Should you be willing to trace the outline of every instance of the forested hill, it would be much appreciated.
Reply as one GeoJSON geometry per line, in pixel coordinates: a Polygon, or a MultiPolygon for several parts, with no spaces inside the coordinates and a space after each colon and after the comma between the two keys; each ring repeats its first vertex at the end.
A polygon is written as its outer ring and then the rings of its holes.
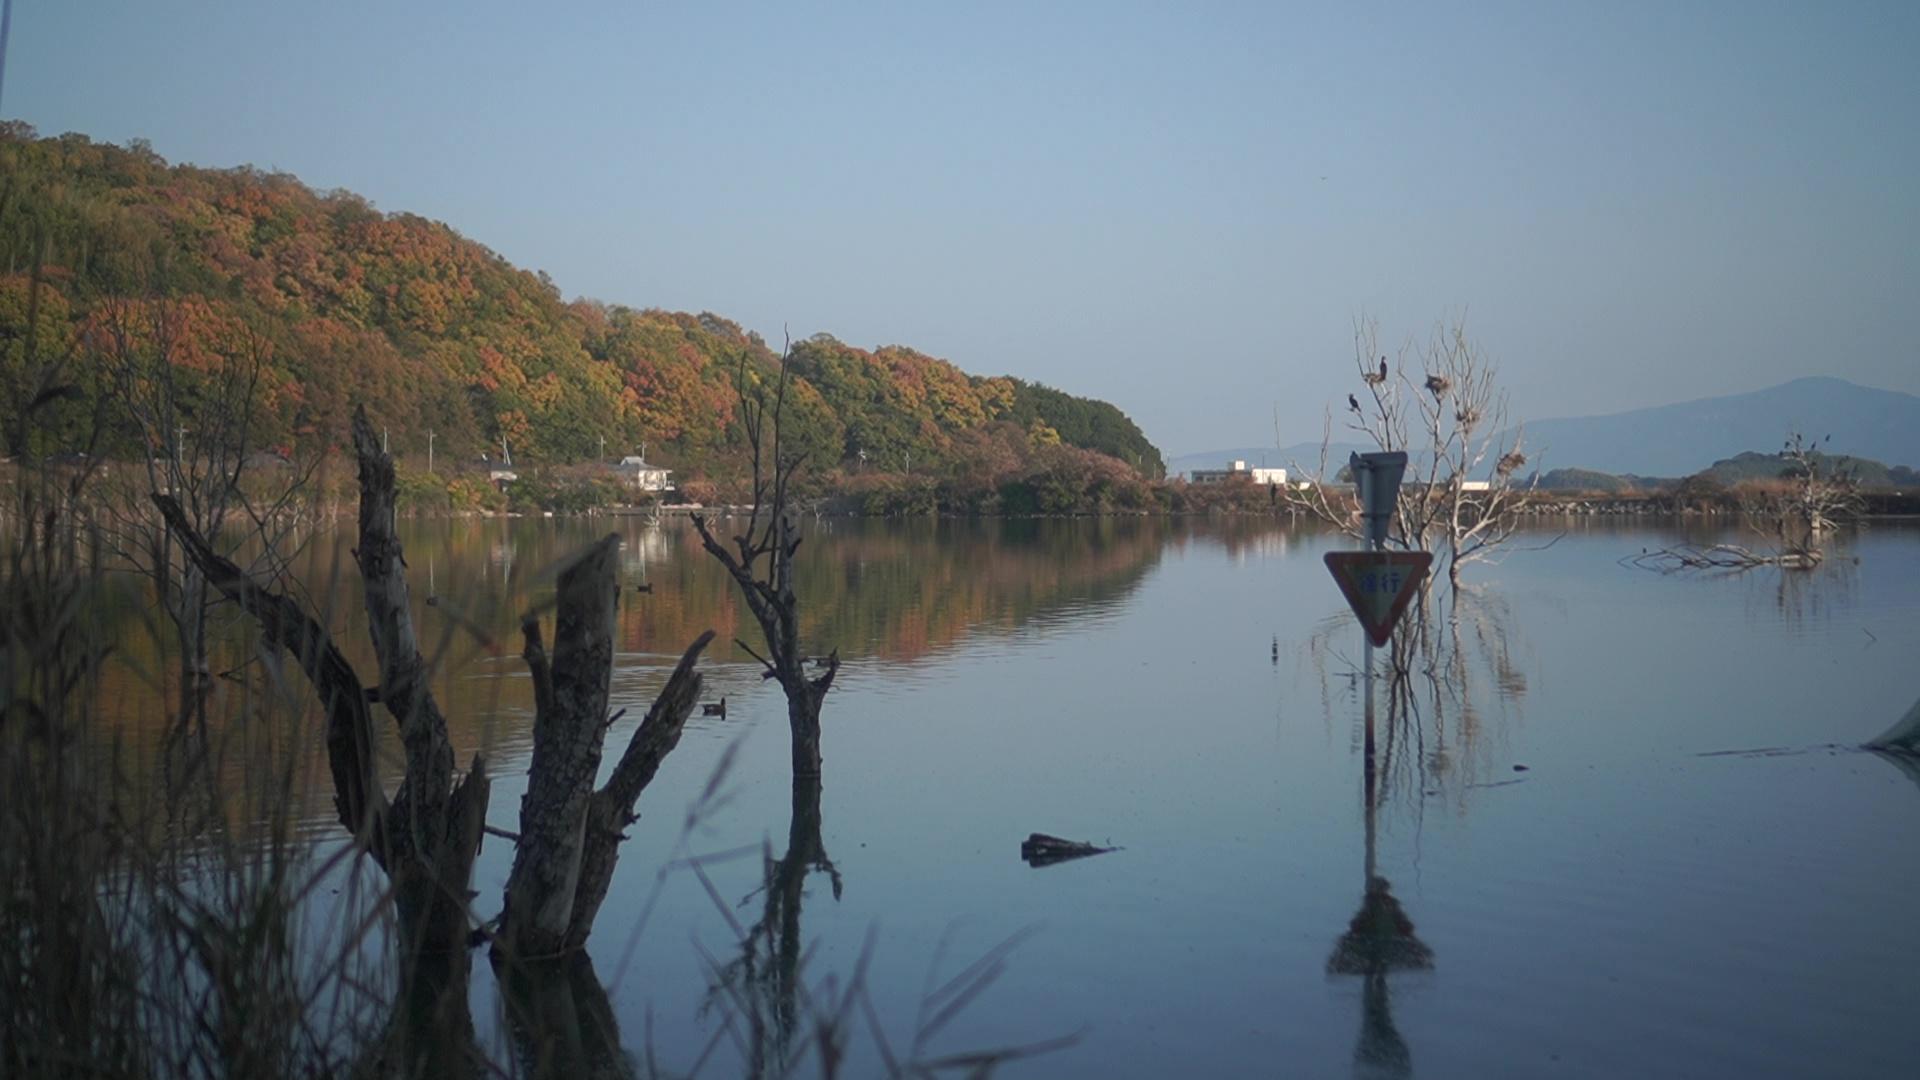
{"type": "MultiPolygon", "coordinates": [[[[69,355],[74,372],[99,372],[117,351],[164,352],[175,368],[204,372],[262,356],[256,446],[310,446],[342,440],[351,406],[362,401],[408,452],[434,431],[441,457],[476,455],[506,439],[517,461],[565,463],[636,449],[689,475],[728,470],[739,459],[734,375],[742,356],[764,374],[778,362],[762,340],[724,317],[628,308],[589,300],[565,301],[547,276],[522,270],[443,224],[407,213],[382,213],[352,192],[316,192],[284,174],[170,166],[141,142],[118,148],[72,134],[45,139],[18,123],[0,125],[0,340],[1,422],[17,426],[30,390],[23,367],[31,307],[37,356],[69,355]],[[29,304],[34,273],[48,286],[29,304]]],[[[1151,478],[1163,473],[1161,455],[1114,406],[1007,377],[980,377],[902,345],[862,350],[823,335],[796,343],[789,437],[810,447],[816,469],[911,470],[916,474],[1012,471],[1062,444],[1111,455],[1151,478]]],[[[80,403],[64,402],[72,418],[90,414],[80,403]]],[[[75,448],[42,444],[29,453],[75,448]]]]}

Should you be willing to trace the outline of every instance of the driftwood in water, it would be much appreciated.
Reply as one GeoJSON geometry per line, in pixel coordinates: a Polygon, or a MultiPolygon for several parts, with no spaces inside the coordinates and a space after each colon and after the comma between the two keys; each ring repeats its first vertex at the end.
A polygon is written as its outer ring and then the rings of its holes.
{"type": "Polygon", "coordinates": [[[1021,858],[1033,867],[1041,867],[1065,861],[1113,851],[1115,848],[1098,846],[1090,843],[1074,841],[1036,832],[1031,834],[1021,845],[1021,858]]]}
{"type": "Polygon", "coordinates": [[[1738,545],[1722,544],[1707,546],[1684,544],[1655,551],[1647,551],[1622,561],[1635,567],[1665,573],[1692,570],[1738,570],[1769,566],[1777,566],[1788,569],[1810,569],[1819,565],[1824,554],[1815,547],[1794,547],[1772,552],[1758,552],[1738,545]]]}

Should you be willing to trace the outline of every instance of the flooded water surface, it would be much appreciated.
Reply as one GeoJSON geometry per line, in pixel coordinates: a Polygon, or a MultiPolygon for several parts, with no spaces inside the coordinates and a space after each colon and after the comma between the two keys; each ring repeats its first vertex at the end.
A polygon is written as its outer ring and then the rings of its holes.
{"type": "MultiPolygon", "coordinates": [[[[789,783],[784,700],[732,638],[759,644],[739,599],[684,526],[601,520],[428,523],[405,531],[423,639],[443,642],[439,691],[463,754],[485,749],[497,776],[492,823],[511,829],[527,763],[531,695],[514,632],[518,612],[545,602],[555,562],[611,527],[623,533],[623,596],[611,746],[622,745],[683,647],[711,626],[707,699],[727,698],[726,716],[698,716],[646,795],[590,950],[628,1048],[678,1072],[715,1047],[707,1075],[735,1075],[756,1047],[803,1039],[808,995],[863,977],[895,1056],[938,1018],[922,1056],[1075,1038],[1071,1045],[1004,1070],[1022,1076],[1913,1076],[1919,1056],[1920,769],[1849,748],[1885,729],[1920,696],[1920,530],[1889,524],[1845,538],[1820,570],[1668,578],[1620,564],[1643,549],[1701,537],[1672,528],[1584,526],[1521,536],[1504,562],[1474,567],[1461,597],[1444,595],[1379,656],[1372,799],[1364,776],[1361,636],[1320,559],[1343,538],[1270,522],[822,522],[800,555],[807,647],[846,661],[823,712],[825,778],[817,794],[789,783]],[[1021,860],[1021,841],[1034,831],[1119,849],[1037,868],[1021,860]],[[983,957],[1004,963],[993,984],[944,1022],[941,986],[983,957]],[[687,818],[724,762],[718,798],[687,818]],[[692,871],[686,856],[734,852],[692,871]]],[[[508,845],[488,843],[475,887],[492,904],[508,869],[508,845]]],[[[337,546],[325,536],[308,545],[302,576],[323,596],[337,546]]],[[[863,1020],[850,1051],[853,1076],[876,1072],[883,1051],[863,1020]]],[[[369,671],[360,627],[344,613],[332,622],[369,671]]],[[[327,791],[309,795],[316,831],[331,828],[327,791]]]]}

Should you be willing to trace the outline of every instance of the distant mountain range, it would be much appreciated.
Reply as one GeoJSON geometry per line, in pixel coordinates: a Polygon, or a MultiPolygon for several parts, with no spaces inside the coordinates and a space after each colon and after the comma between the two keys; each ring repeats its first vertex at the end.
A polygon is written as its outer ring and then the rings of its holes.
{"type": "MultiPolygon", "coordinates": [[[[1547,468],[1579,468],[1617,474],[1674,477],[1689,475],[1745,451],[1774,452],[1794,430],[1816,441],[1833,436],[1822,448],[1833,454],[1848,454],[1896,465],[1920,465],[1920,396],[1863,386],[1836,377],[1818,376],[1798,379],[1766,389],[1598,416],[1536,420],[1525,424],[1527,456],[1547,468]]],[[[1291,460],[1310,467],[1319,460],[1319,443],[1304,443],[1286,447],[1224,449],[1176,456],[1167,463],[1170,471],[1223,467],[1234,458],[1282,466],[1291,460]]],[[[1329,447],[1329,465],[1344,461],[1349,451],[1364,448],[1343,442],[1329,447]]]]}

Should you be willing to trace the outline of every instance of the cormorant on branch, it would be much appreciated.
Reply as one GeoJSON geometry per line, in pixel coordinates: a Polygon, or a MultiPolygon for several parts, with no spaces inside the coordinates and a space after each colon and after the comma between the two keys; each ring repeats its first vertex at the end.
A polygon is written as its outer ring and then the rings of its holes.
{"type": "Polygon", "coordinates": [[[1443,375],[1429,374],[1425,383],[1425,387],[1437,397],[1443,396],[1450,388],[1450,382],[1443,375]]]}
{"type": "Polygon", "coordinates": [[[1357,399],[1354,395],[1350,394],[1348,399],[1351,410],[1357,413],[1361,412],[1361,406],[1357,399]]]}

